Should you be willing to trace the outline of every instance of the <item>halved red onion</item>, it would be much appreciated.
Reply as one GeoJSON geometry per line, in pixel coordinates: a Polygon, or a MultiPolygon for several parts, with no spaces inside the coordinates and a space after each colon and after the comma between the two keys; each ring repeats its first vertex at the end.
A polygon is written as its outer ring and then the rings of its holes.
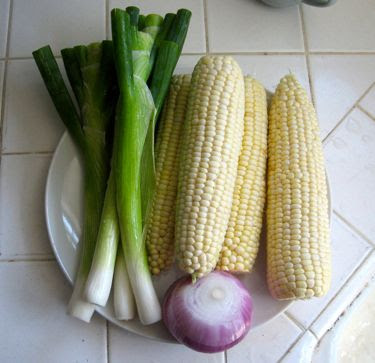
{"type": "Polygon", "coordinates": [[[173,283],[168,290],[163,300],[163,321],[172,335],[180,342],[197,351],[211,353],[223,351],[237,344],[249,332],[253,308],[251,295],[241,281],[229,273],[220,271],[215,271],[198,280],[193,284],[190,276],[183,277],[173,283]]]}

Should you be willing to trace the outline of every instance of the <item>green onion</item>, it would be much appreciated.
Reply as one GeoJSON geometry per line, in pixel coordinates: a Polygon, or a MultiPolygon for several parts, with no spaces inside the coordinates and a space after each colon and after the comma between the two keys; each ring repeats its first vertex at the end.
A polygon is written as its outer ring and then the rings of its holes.
{"type": "Polygon", "coordinates": [[[130,20],[130,24],[138,29],[138,22],[140,14],[139,15],[140,11],[141,10],[137,7],[133,6],[129,6],[126,8],[126,12],[129,14],[130,20]]]}
{"type": "Polygon", "coordinates": [[[93,43],[86,47],[80,46],[63,50],[62,54],[65,67],[80,109],[80,115],[76,110],[62,77],[55,59],[49,46],[36,50],[33,55],[54,104],[61,118],[82,155],[84,163],[84,221],[81,248],[81,258],[75,282],[73,294],[69,303],[68,312],[72,315],[84,321],[89,321],[96,307],[84,300],[83,291],[90,268],[96,240],[105,193],[108,174],[108,146],[106,140],[106,132],[110,125],[117,96],[113,58],[112,42],[106,41],[101,43],[93,43]]]}
{"type": "Polygon", "coordinates": [[[148,266],[145,245],[143,240],[142,225],[140,180],[140,164],[144,141],[149,123],[154,111],[153,99],[145,81],[138,76],[133,74],[133,63],[132,54],[133,44],[130,29],[130,15],[118,8],[111,11],[112,21],[112,29],[116,67],[120,92],[116,115],[115,144],[117,145],[115,157],[115,173],[117,205],[123,249],[128,273],[137,306],[138,316],[143,324],[151,324],[161,319],[161,311],[159,302],[153,286],[148,266]]]}
{"type": "Polygon", "coordinates": [[[71,314],[88,322],[94,311],[94,304],[106,305],[113,281],[115,314],[120,318],[129,319],[134,316],[134,298],[140,320],[144,324],[151,324],[161,319],[160,305],[153,286],[148,266],[145,242],[145,232],[155,184],[154,145],[155,126],[185,39],[191,13],[183,9],[174,14],[167,14],[164,19],[156,14],[140,15],[137,7],[128,7],[126,11],[115,9],[111,12],[113,41],[106,41],[61,50],[67,75],[79,107],[77,111],[62,78],[55,59],[49,47],[42,48],[32,53],[57,110],[79,150],[84,160],[84,221],[80,263],[71,300],[68,309],[71,314]],[[112,166],[109,174],[109,151],[112,147],[111,133],[114,132],[112,166]],[[117,101],[115,129],[111,122],[117,101]]]}
{"type": "Polygon", "coordinates": [[[100,223],[96,244],[95,251],[92,261],[90,272],[87,279],[85,287],[84,295],[87,301],[97,305],[104,306],[106,305],[111,289],[116,257],[120,235],[117,217],[114,176],[114,173],[112,168],[108,181],[100,223]]]}
{"type": "Polygon", "coordinates": [[[156,14],[149,14],[145,19],[144,26],[142,30],[144,32],[149,34],[155,39],[160,30],[160,28],[163,22],[163,18],[160,15],[156,14]]]}
{"type": "MultiPolygon", "coordinates": [[[[106,195],[95,252],[90,272],[85,289],[85,295],[88,301],[100,305],[104,306],[108,299],[111,287],[114,270],[117,247],[119,236],[119,231],[116,208],[115,189],[114,172],[112,167],[111,175],[108,183],[106,195]],[[106,203],[108,198],[108,204],[106,203]]],[[[146,80],[151,70],[150,57],[150,53],[153,46],[153,38],[157,33],[157,24],[160,24],[161,17],[157,15],[148,16],[145,21],[147,25],[153,24],[153,34],[138,31],[139,8],[134,7],[128,7],[125,11],[129,14],[130,22],[130,26],[129,31],[132,43],[132,57],[134,69],[133,70],[134,75],[142,79],[146,80]]],[[[115,304],[121,306],[122,302],[116,302],[116,297],[122,295],[115,292],[115,304]]],[[[144,85],[146,92],[149,92],[146,85],[144,85]]],[[[150,105],[150,109],[153,110],[153,104],[150,105]]],[[[149,97],[152,104],[152,100],[150,95],[149,97]]]]}
{"type": "Polygon", "coordinates": [[[184,9],[180,9],[175,16],[167,14],[160,33],[156,36],[155,45],[153,51],[156,49],[156,57],[153,70],[149,80],[149,87],[154,100],[155,108],[155,113],[148,130],[142,157],[141,180],[143,225],[146,225],[149,215],[151,203],[153,197],[155,186],[155,170],[154,149],[155,133],[156,123],[169,88],[170,81],[182,50],[191,16],[191,11],[184,9]]]}
{"type": "Polygon", "coordinates": [[[33,52],[34,58],[43,79],[56,109],[60,117],[65,125],[78,148],[82,150],[82,146],[85,144],[85,140],[81,125],[80,117],[76,110],[73,102],[66,87],[58,66],[51,49],[48,45],[33,52]]]}
{"type": "Polygon", "coordinates": [[[135,303],[133,294],[129,279],[124,256],[122,250],[121,246],[119,246],[116,261],[114,276],[113,292],[114,294],[114,310],[116,318],[120,320],[129,320],[134,318],[135,314],[135,303]]]}
{"type": "MultiPolygon", "coordinates": [[[[114,9],[111,14],[112,18],[112,29],[115,59],[120,95],[116,113],[115,143],[117,147],[115,156],[117,208],[119,219],[122,243],[128,274],[134,295],[140,320],[144,324],[151,324],[161,319],[161,312],[160,305],[153,286],[147,260],[145,244],[145,229],[147,222],[155,184],[154,147],[154,135],[156,121],[167,92],[171,78],[181,52],[182,45],[186,35],[185,26],[189,24],[190,17],[186,17],[187,11],[180,11],[176,17],[169,16],[164,28],[162,23],[160,33],[154,34],[155,42],[148,55],[150,66],[155,68],[151,71],[150,90],[146,84],[147,78],[147,72],[140,73],[137,64],[140,58],[134,57],[134,51],[137,47],[134,29],[138,26],[131,22],[131,15],[119,9],[114,9]],[[171,33],[172,28],[176,32],[183,32],[182,36],[171,33]]],[[[147,29],[148,20],[155,21],[156,17],[150,18],[146,16],[144,29],[147,29]]]]}
{"type": "Polygon", "coordinates": [[[138,20],[138,30],[142,31],[145,26],[145,22],[146,16],[141,14],[140,13],[138,20]]]}

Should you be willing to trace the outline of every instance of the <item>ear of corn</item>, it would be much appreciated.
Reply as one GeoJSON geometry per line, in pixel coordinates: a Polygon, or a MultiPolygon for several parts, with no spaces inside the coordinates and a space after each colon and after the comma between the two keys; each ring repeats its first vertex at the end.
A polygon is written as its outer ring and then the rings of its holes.
{"type": "Polygon", "coordinates": [[[245,103],[244,132],[241,151],[238,164],[236,183],[234,191],[231,214],[217,269],[241,272],[249,272],[252,268],[258,251],[259,241],[262,225],[263,210],[265,201],[267,144],[267,102],[265,89],[260,83],[250,77],[245,77],[245,103]]]}
{"type": "Polygon", "coordinates": [[[150,268],[153,274],[158,274],[172,264],[174,257],[175,206],[177,191],[179,151],[180,137],[185,115],[190,84],[191,75],[178,75],[173,77],[170,85],[169,94],[166,100],[161,119],[158,134],[155,153],[156,159],[156,188],[153,200],[146,240],[148,251],[148,256],[150,268]]]}
{"type": "Polygon", "coordinates": [[[267,279],[271,294],[277,299],[304,299],[325,294],[329,288],[331,273],[329,224],[327,192],[323,155],[316,115],[305,91],[293,75],[287,75],[280,82],[271,103],[269,122],[267,217],[267,279]]]}
{"type": "Polygon", "coordinates": [[[184,136],[180,162],[176,217],[176,245],[179,267],[184,271],[192,275],[193,280],[206,274],[215,268],[224,239],[230,214],[237,169],[238,159],[241,147],[243,132],[244,102],[244,83],[242,73],[237,63],[230,56],[205,56],[200,59],[193,72],[184,129],[184,136]]]}

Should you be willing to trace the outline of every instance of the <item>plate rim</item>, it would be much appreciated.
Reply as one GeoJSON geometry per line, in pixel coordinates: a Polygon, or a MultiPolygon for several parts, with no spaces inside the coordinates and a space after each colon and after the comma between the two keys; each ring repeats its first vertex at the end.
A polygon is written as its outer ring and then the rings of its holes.
{"type": "MultiPolygon", "coordinates": [[[[58,251],[56,243],[52,234],[52,224],[50,208],[51,202],[51,192],[53,175],[56,165],[59,151],[67,138],[71,138],[67,130],[65,130],[57,145],[49,166],[44,196],[44,208],[48,237],[55,257],[57,262],[65,277],[72,286],[73,282],[66,269],[58,251]]],[[[106,313],[103,307],[95,306],[95,311],[104,318],[120,328],[146,338],[161,342],[168,343],[180,344],[179,342],[172,340],[167,340],[164,338],[158,337],[152,334],[135,329],[130,326],[124,326],[125,320],[121,324],[119,320],[106,313]]],[[[329,212],[329,220],[330,228],[331,230],[332,218],[332,196],[330,183],[328,173],[326,168],[327,193],[329,212]]],[[[254,331],[273,320],[293,305],[295,301],[290,300],[277,314],[254,327],[251,331],[254,331]]]]}
{"type": "Polygon", "coordinates": [[[49,211],[50,199],[51,192],[50,192],[52,181],[52,174],[55,167],[57,156],[58,151],[63,143],[67,137],[70,137],[67,130],[65,130],[56,147],[54,152],[48,169],[47,178],[44,195],[44,210],[47,229],[48,237],[55,257],[60,267],[63,272],[65,277],[72,286],[74,281],[71,280],[69,275],[63,263],[59,254],[58,253],[54,239],[52,235],[52,229],[50,219],[50,215],[49,211]]]}

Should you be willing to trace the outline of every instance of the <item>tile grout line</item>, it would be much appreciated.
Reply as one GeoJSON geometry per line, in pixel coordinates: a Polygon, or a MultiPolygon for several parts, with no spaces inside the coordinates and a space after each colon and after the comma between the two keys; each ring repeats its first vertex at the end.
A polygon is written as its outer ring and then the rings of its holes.
{"type": "Polygon", "coordinates": [[[204,22],[205,34],[206,50],[206,54],[209,54],[210,52],[209,42],[208,27],[208,20],[207,13],[208,15],[207,8],[207,0],[203,0],[203,4],[204,22]]]}
{"type": "Polygon", "coordinates": [[[353,105],[343,116],[332,129],[324,138],[321,142],[325,145],[331,139],[335,132],[344,121],[348,115],[352,112],[367,95],[375,84],[375,82],[373,82],[357,100],[353,105]]]}
{"type": "MultiPolygon", "coordinates": [[[[3,82],[1,92],[2,92],[1,96],[0,107],[1,107],[0,111],[0,166],[1,168],[2,156],[2,149],[3,151],[2,145],[2,141],[3,127],[5,115],[5,95],[6,91],[7,75],[7,71],[8,61],[4,61],[3,78],[3,82]]],[[[0,176],[1,178],[1,174],[0,172],[0,176]]],[[[0,242],[0,246],[1,248],[1,244],[0,242]]],[[[1,253],[1,249],[0,247],[0,251],[1,253]]]]}
{"type": "Polygon", "coordinates": [[[305,24],[304,15],[302,5],[299,5],[299,12],[301,24],[302,33],[303,37],[304,49],[306,67],[307,69],[308,79],[310,90],[311,98],[314,108],[316,104],[315,92],[312,80],[312,76],[310,58],[309,47],[307,38],[307,34],[305,24]]]}
{"type": "Polygon", "coordinates": [[[287,355],[297,344],[299,340],[305,333],[305,331],[301,331],[301,332],[297,337],[291,344],[285,352],[277,361],[277,363],[281,363],[282,361],[287,355]]]}
{"type": "MultiPolygon", "coordinates": [[[[10,38],[13,10],[13,0],[10,0],[9,6],[8,21],[7,33],[6,42],[6,48],[4,64],[3,77],[2,93],[1,102],[0,128],[0,153],[2,152],[3,148],[3,129],[5,114],[5,101],[6,87],[8,75],[8,58],[10,50],[10,38]]],[[[1,158],[0,160],[0,167],[1,165],[1,158]]]]}
{"type": "MultiPolygon", "coordinates": [[[[311,80],[309,55],[311,54],[334,55],[332,54],[346,55],[375,54],[375,52],[363,53],[339,53],[331,52],[327,53],[323,52],[309,52],[304,38],[305,53],[297,52],[264,52],[214,53],[215,54],[255,55],[305,55],[311,96],[315,105],[315,99],[311,80]]],[[[8,57],[1,59],[5,62],[4,67],[4,75],[2,100],[1,119],[0,127],[1,133],[4,119],[5,92],[7,69],[7,64],[9,60],[13,60],[34,59],[31,57],[19,57],[9,58],[8,57]]],[[[206,53],[209,53],[208,31],[208,26],[206,17],[207,13],[206,5],[206,0],[203,0],[204,8],[204,15],[206,42],[206,53]]],[[[40,152],[28,152],[2,153],[2,155],[39,155],[52,154],[52,152],[42,151],[40,152]]],[[[310,330],[303,327],[302,332],[296,339],[289,348],[279,360],[280,361],[285,357],[291,348],[293,348],[306,331],[308,331],[316,337],[315,333],[310,330]]],[[[14,260],[0,260],[0,262],[14,262],[55,261],[55,258],[37,259],[30,260],[26,259],[14,260]]],[[[7,41],[7,54],[9,45],[11,15],[13,4],[13,0],[10,0],[7,41]]],[[[109,363],[109,325],[106,319],[106,352],[107,362],[109,363]]],[[[363,95],[328,135],[324,140],[325,141],[330,135],[356,106],[358,102],[362,100],[365,95],[363,95]]],[[[109,29],[108,20],[109,0],[106,0],[106,17],[105,22],[107,39],[108,39],[109,29]]],[[[353,230],[363,238],[363,236],[335,211],[334,212],[341,220],[350,226],[353,230]]],[[[290,316],[286,311],[285,315],[296,325],[300,328],[300,324],[296,323],[295,319],[290,316]]],[[[183,55],[199,55],[204,53],[183,53],[183,55]]],[[[224,351],[224,357],[226,363],[227,363],[227,351],[224,351]]],[[[300,10],[301,22],[303,18],[302,9],[300,6],[300,10]]],[[[305,37],[304,23],[303,22],[302,27],[303,36],[305,37]]],[[[368,257],[367,255],[358,268],[361,267],[368,257]]],[[[361,106],[357,106],[361,111],[365,113],[361,106]]],[[[0,147],[2,144],[2,136],[0,136],[0,147]]],[[[348,277],[347,281],[353,276],[354,272],[348,277]]],[[[331,299],[325,308],[333,301],[331,299]]],[[[314,321],[319,317],[320,313],[314,321]]],[[[364,93],[367,94],[369,90],[364,93]]],[[[367,242],[368,239],[364,238],[367,242]]],[[[324,308],[321,313],[325,310],[324,308]]]]}
{"type": "Polygon", "coordinates": [[[210,52],[211,55],[223,55],[248,56],[291,56],[296,55],[303,56],[305,52],[298,52],[300,51],[292,52],[288,52],[268,51],[251,51],[243,52],[233,51],[229,51],[227,52],[210,52]]]}
{"type": "Polygon", "coordinates": [[[373,51],[309,51],[310,54],[317,55],[352,55],[356,56],[363,55],[375,55],[375,52],[373,51]]]}
{"type": "Polygon", "coordinates": [[[26,257],[18,258],[9,258],[9,255],[8,258],[4,259],[1,259],[0,257],[0,263],[11,263],[30,262],[45,262],[56,261],[56,258],[52,256],[44,257],[46,258],[41,257],[35,258],[24,258],[26,257]]]}
{"type": "Polygon", "coordinates": [[[306,332],[308,331],[310,333],[316,338],[317,342],[316,346],[318,344],[320,340],[316,334],[311,329],[307,329],[306,332]]]}
{"type": "MultiPolygon", "coordinates": [[[[336,298],[343,289],[347,284],[357,273],[365,263],[370,257],[373,251],[374,250],[370,249],[365,257],[358,267],[354,269],[354,270],[348,277],[342,285],[337,292],[329,301],[326,305],[320,312],[314,320],[310,323],[306,329],[311,331],[311,328],[313,325],[319,318],[327,309],[330,305],[336,298]]],[[[341,315],[345,310],[340,312],[340,317],[341,315]]],[[[361,290],[362,291],[364,287],[365,289],[365,284],[361,290]]],[[[325,331],[323,335],[327,332],[325,331]]]]}
{"type": "Polygon", "coordinates": [[[319,340],[315,333],[308,329],[305,329],[297,338],[293,343],[283,355],[278,361],[278,363],[282,362],[282,361],[292,349],[296,346],[299,341],[304,335],[306,332],[310,332],[316,339],[317,340],[315,346],[315,348],[319,341],[319,340]]]}
{"type": "MultiPolygon", "coordinates": [[[[16,56],[14,57],[10,57],[0,58],[0,60],[6,61],[21,60],[32,60],[34,59],[33,56],[16,56]]],[[[53,56],[57,59],[59,59],[63,57],[59,54],[53,56]]]]}
{"type": "MultiPolygon", "coordinates": [[[[366,254],[365,253],[364,258],[362,261],[353,272],[349,275],[335,294],[331,298],[320,312],[312,322],[306,327],[302,325],[304,329],[309,330],[311,327],[319,317],[339,294],[346,284],[356,273],[361,267],[369,257],[375,249],[374,244],[364,235],[359,231],[345,219],[335,210],[332,211],[336,216],[338,218],[353,232],[369,244],[370,248],[366,254]]],[[[286,311],[285,314],[294,321],[296,320],[300,325],[301,323],[291,313],[286,311]]]]}
{"type": "MultiPolygon", "coordinates": [[[[320,339],[318,337],[311,329],[312,326],[327,309],[329,306],[336,298],[343,289],[348,282],[348,281],[352,279],[353,277],[359,270],[369,258],[372,255],[373,249],[370,249],[365,257],[358,267],[351,273],[334,296],[332,297],[326,305],[320,312],[317,316],[306,328],[304,326],[304,330],[303,335],[308,330],[316,339],[319,344],[320,339]]],[[[298,337],[296,342],[294,342],[285,354],[280,358],[279,362],[286,356],[289,351],[297,342],[302,335],[298,337]]],[[[342,311],[341,311],[338,317],[335,321],[336,322],[341,316],[345,311],[347,307],[342,311]]],[[[360,291],[357,296],[361,294],[362,290],[366,288],[366,283],[360,291]]],[[[331,327],[322,334],[322,338],[323,337],[331,327]]],[[[294,322],[299,320],[295,318],[290,320],[294,322]]],[[[358,297],[355,297],[348,306],[354,301],[358,297]]],[[[286,311],[285,314],[286,316],[290,317],[290,313],[286,314],[286,311]]]]}
{"type": "Polygon", "coordinates": [[[369,249],[369,251],[364,255],[364,259],[363,260],[346,279],[341,286],[337,291],[326,304],[323,308],[311,323],[306,327],[304,327],[302,323],[299,322],[297,318],[296,318],[289,312],[284,312],[286,316],[294,318],[290,320],[296,321],[300,324],[302,325],[306,332],[307,330],[311,331],[312,326],[319,318],[328,307],[336,298],[350,279],[353,277],[373,252],[373,249],[369,249]]]}
{"type": "MultiPolygon", "coordinates": [[[[7,59],[9,55],[10,43],[10,38],[11,26],[13,11],[13,0],[10,0],[9,4],[8,19],[7,29],[6,42],[5,56],[3,74],[3,79],[1,99],[0,120],[0,180],[1,178],[1,173],[3,142],[4,123],[5,115],[5,100],[6,88],[8,76],[8,61],[7,59]]],[[[0,240],[0,255],[1,257],[2,244],[0,240]]]]}
{"type": "Polygon", "coordinates": [[[351,223],[344,217],[338,212],[335,210],[333,210],[333,211],[337,218],[341,220],[350,230],[356,234],[365,241],[372,247],[375,248],[375,243],[368,238],[367,236],[351,223]]]}
{"type": "Polygon", "coordinates": [[[109,355],[109,323],[107,319],[106,320],[106,347],[105,345],[106,351],[106,363],[109,363],[110,362],[109,355]]]}
{"type": "MultiPolygon", "coordinates": [[[[215,55],[229,55],[248,56],[266,55],[273,56],[271,55],[284,56],[288,56],[305,55],[305,51],[242,51],[230,51],[226,52],[209,52],[210,54],[215,55]]],[[[350,53],[346,52],[320,52],[308,51],[309,55],[323,55],[328,56],[341,55],[345,56],[346,55],[358,56],[365,55],[375,55],[375,52],[368,53],[358,52],[354,52],[350,53]]],[[[19,60],[29,60],[34,58],[31,56],[16,56],[14,57],[0,57],[0,61],[19,60]]],[[[182,52],[181,55],[205,55],[207,52],[182,52]]],[[[59,59],[63,57],[56,53],[55,58],[59,59]]],[[[109,23],[107,17],[107,25],[109,23]]],[[[109,25],[108,26],[108,34],[109,32],[109,25]]]]}
{"type": "Polygon", "coordinates": [[[52,156],[54,152],[55,151],[33,151],[15,152],[9,152],[3,151],[2,154],[2,156],[6,156],[21,155],[48,155],[52,156]]]}
{"type": "Polygon", "coordinates": [[[373,115],[369,112],[362,106],[359,104],[358,103],[357,107],[359,110],[367,116],[374,121],[375,121],[375,115],[373,115]]]}
{"type": "Polygon", "coordinates": [[[298,319],[297,319],[287,311],[284,311],[284,315],[290,320],[304,332],[308,329],[304,327],[303,324],[298,321],[298,319]]]}
{"type": "Polygon", "coordinates": [[[277,361],[279,363],[283,360],[283,359],[293,348],[297,343],[301,337],[305,334],[306,330],[304,327],[302,327],[300,323],[295,319],[290,317],[285,310],[284,313],[280,315],[284,315],[288,321],[289,321],[300,329],[301,332],[300,333],[297,337],[289,346],[285,352],[277,361]]]}
{"type": "MultiPolygon", "coordinates": [[[[210,54],[217,55],[236,55],[243,56],[250,55],[248,56],[267,55],[276,55],[283,56],[300,55],[300,56],[304,55],[304,52],[300,51],[291,52],[289,51],[284,52],[280,51],[246,51],[242,52],[238,51],[229,51],[227,52],[209,52],[210,54]]],[[[0,58],[0,61],[13,60],[29,60],[34,58],[31,56],[20,56],[16,57],[10,57],[0,58]]],[[[205,55],[209,51],[203,52],[186,52],[182,51],[181,55],[205,55]]],[[[57,54],[58,55],[54,55],[56,59],[62,58],[61,55],[57,54]]]]}
{"type": "Polygon", "coordinates": [[[281,363],[282,361],[287,355],[297,344],[299,340],[303,336],[304,332],[301,332],[297,337],[292,343],[286,351],[277,361],[277,363],[281,363]]]}
{"type": "Polygon", "coordinates": [[[370,283],[374,279],[375,275],[372,275],[369,281],[368,281],[363,285],[361,289],[350,302],[340,314],[336,319],[331,327],[324,331],[320,339],[311,329],[307,329],[318,339],[318,345],[323,338],[324,338],[327,333],[329,333],[332,328],[334,328],[337,323],[341,318],[343,316],[344,316],[347,311],[360,297],[364,291],[368,288],[370,283]]]}
{"type": "Polygon", "coordinates": [[[106,39],[109,40],[109,0],[105,0],[105,27],[106,39]]]}
{"type": "MultiPolygon", "coordinates": [[[[306,62],[311,95],[315,105],[315,99],[311,79],[310,68],[309,52],[306,48],[306,43],[304,39],[305,53],[295,52],[290,53],[276,52],[267,52],[221,53],[224,54],[251,55],[305,55],[306,62]]],[[[7,69],[7,62],[12,59],[16,60],[33,59],[32,57],[19,57],[9,58],[7,57],[0,60],[4,60],[4,75],[2,97],[1,122],[0,126],[1,132],[4,119],[5,93],[7,69]]],[[[34,262],[55,261],[55,258],[47,258],[45,259],[38,259],[0,260],[0,262],[34,262]]],[[[204,8],[204,14],[206,42],[206,53],[209,53],[208,30],[208,26],[206,17],[207,13],[206,5],[206,0],[203,0],[204,8]]],[[[280,362],[296,344],[306,331],[309,331],[317,338],[314,332],[303,327],[302,332],[296,339],[289,348],[279,360],[280,362]]],[[[40,152],[35,152],[1,153],[4,155],[25,155],[52,154],[52,152],[42,151],[40,152]]],[[[7,54],[9,49],[10,27],[11,17],[13,5],[13,1],[11,0],[10,3],[8,25],[7,44],[7,54]]],[[[109,333],[108,322],[106,319],[106,352],[107,362],[109,362],[109,333]]],[[[106,37],[108,40],[108,20],[109,0],[106,0],[106,17],[105,21],[106,31],[106,37]]],[[[340,218],[344,222],[349,225],[353,230],[363,238],[363,236],[350,224],[336,212],[335,212],[340,218]]],[[[296,325],[301,329],[301,325],[296,323],[295,319],[290,316],[286,311],[285,315],[296,325]]],[[[357,106],[357,103],[364,97],[361,97],[345,116],[343,119],[357,106]]],[[[329,55],[335,53],[311,52],[310,54],[318,54],[329,55]]],[[[225,362],[228,362],[227,357],[227,351],[225,351],[224,356],[225,362]]],[[[184,55],[198,55],[203,53],[188,53],[184,55]]],[[[345,54],[358,55],[362,53],[338,53],[341,54],[345,54]]],[[[302,9],[300,6],[300,11],[301,21],[303,18],[302,9]]],[[[306,36],[303,23],[302,25],[304,38],[306,36]]],[[[340,120],[339,123],[331,132],[333,131],[341,124],[342,120],[340,120]]],[[[368,256],[367,255],[358,268],[364,263],[368,256]]],[[[2,136],[0,136],[0,145],[2,145],[2,136]]],[[[353,275],[354,273],[348,277],[347,282],[353,275]]],[[[363,53],[364,54],[375,54],[374,52],[370,53],[363,53]]],[[[362,112],[367,113],[359,106],[362,112]]],[[[330,300],[326,307],[330,304],[332,300],[330,300]]],[[[326,140],[331,133],[324,139],[326,140]]],[[[367,242],[368,239],[364,238],[367,242]]]]}

